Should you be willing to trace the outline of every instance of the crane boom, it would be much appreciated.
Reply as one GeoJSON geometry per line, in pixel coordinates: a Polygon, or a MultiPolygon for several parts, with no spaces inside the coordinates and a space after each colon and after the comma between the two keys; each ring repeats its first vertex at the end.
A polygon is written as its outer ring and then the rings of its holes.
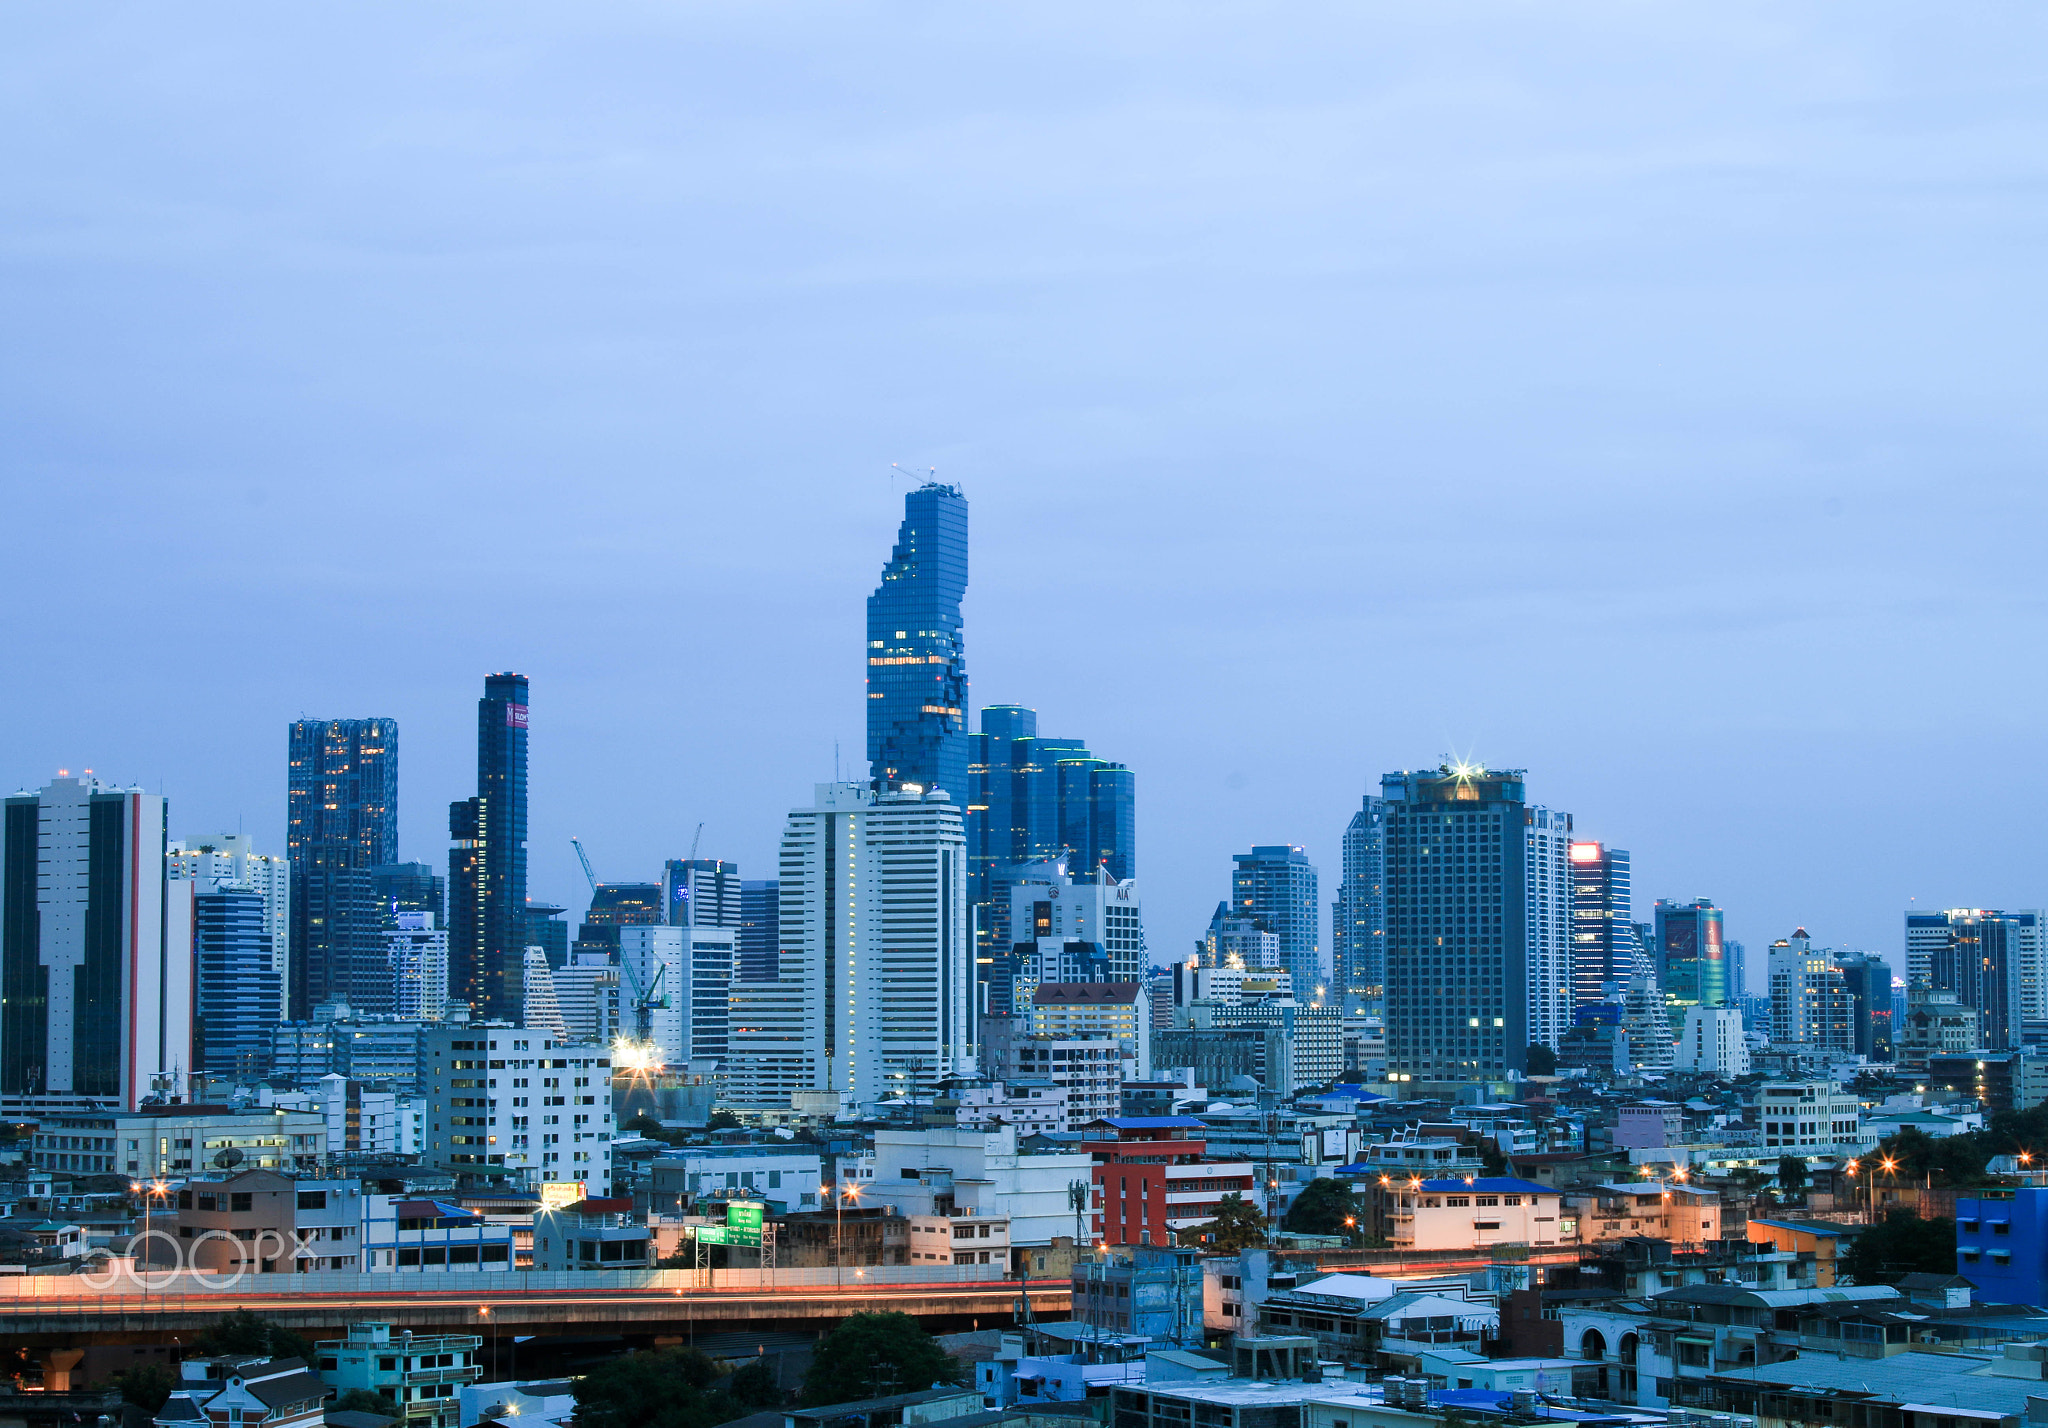
{"type": "Polygon", "coordinates": [[[694,835],[689,859],[693,862],[697,859],[703,829],[705,825],[701,820],[694,835]]]}
{"type": "Polygon", "coordinates": [[[598,884],[595,878],[591,863],[579,838],[572,836],[570,840],[576,852],[593,895],[597,892],[598,884]]]}

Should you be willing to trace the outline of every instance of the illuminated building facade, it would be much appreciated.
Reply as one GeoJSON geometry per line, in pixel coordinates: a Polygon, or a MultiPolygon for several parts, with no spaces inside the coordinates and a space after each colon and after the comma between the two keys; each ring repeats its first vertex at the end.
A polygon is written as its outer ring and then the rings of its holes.
{"type": "Polygon", "coordinates": [[[1905,917],[1907,981],[1926,977],[1938,988],[1946,985],[1934,977],[1935,957],[1959,938],[1968,940],[1980,937],[1979,925],[1993,920],[2006,924],[2006,932],[1993,935],[2011,946],[2019,980],[2018,997],[2022,1022],[2048,1022],[2048,916],[2037,910],[2006,911],[1964,908],[1930,912],[1909,912],[1905,917]]]}
{"type": "Polygon", "coordinates": [[[1246,854],[1235,855],[1230,906],[1234,916],[1254,918],[1279,938],[1279,965],[1290,973],[1299,999],[1320,1004],[1328,983],[1321,965],[1318,871],[1298,845],[1259,845],[1246,854]]]}
{"type": "Polygon", "coordinates": [[[1573,842],[1568,850],[1571,885],[1571,981],[1575,1006],[1591,1006],[1607,998],[1609,990],[1626,989],[1634,975],[1638,941],[1632,917],[1629,853],[1597,842],[1573,842]]]}
{"type": "Polygon", "coordinates": [[[966,797],[968,757],[966,719],[968,693],[961,608],[968,581],[968,507],[958,487],[930,481],[906,496],[905,517],[880,583],[868,602],[867,744],[872,778],[884,789],[903,782],[945,789],[955,800],[966,797]]]}
{"type": "Polygon", "coordinates": [[[1669,1003],[1675,1007],[1731,1005],[1731,985],[1723,935],[1723,912],[1706,898],[1683,904],[1660,899],[1655,903],[1654,920],[1659,980],[1669,1003]]]}
{"type": "Polygon", "coordinates": [[[730,928],[739,926],[742,916],[742,884],[736,863],[720,859],[670,859],[664,865],[662,889],[665,920],[668,925],[730,928]]]}
{"type": "Polygon", "coordinates": [[[527,790],[529,683],[524,675],[501,673],[488,676],[478,707],[478,789],[475,797],[452,806],[449,927],[450,999],[466,1003],[475,1017],[515,1021],[522,1015],[527,924],[527,790]]]}
{"type": "Polygon", "coordinates": [[[1388,773],[1382,780],[1385,827],[1387,1069],[1392,1080],[1420,1092],[1504,1079],[1522,1067],[1530,1044],[1556,1045],[1572,1017],[1568,945],[1570,815],[1527,803],[1523,771],[1447,765],[1433,771],[1388,773]]]}
{"type": "Polygon", "coordinates": [[[291,864],[289,1005],[292,1018],[306,1019],[315,1005],[342,997],[361,1012],[389,1013],[392,994],[386,972],[381,922],[370,870],[397,860],[398,729],[392,719],[296,720],[289,728],[287,856],[291,864]]]}
{"type": "Polygon", "coordinates": [[[1385,969],[1384,829],[1385,811],[1381,798],[1367,794],[1359,811],[1351,819],[1343,837],[1341,882],[1332,909],[1332,985],[1341,995],[1345,1012],[1377,1015],[1383,1010],[1385,969]]]}

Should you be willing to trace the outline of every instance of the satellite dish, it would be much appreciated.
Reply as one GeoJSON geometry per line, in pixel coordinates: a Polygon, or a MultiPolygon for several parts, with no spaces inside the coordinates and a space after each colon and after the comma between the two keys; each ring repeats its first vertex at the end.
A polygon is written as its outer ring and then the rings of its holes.
{"type": "Polygon", "coordinates": [[[241,1149],[231,1147],[222,1150],[213,1157],[213,1164],[217,1167],[223,1169],[231,1169],[242,1162],[245,1158],[245,1154],[241,1149]]]}

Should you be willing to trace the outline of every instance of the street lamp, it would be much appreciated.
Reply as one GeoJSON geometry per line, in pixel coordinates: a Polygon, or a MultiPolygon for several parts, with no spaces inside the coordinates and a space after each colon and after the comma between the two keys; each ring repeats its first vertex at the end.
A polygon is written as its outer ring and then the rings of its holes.
{"type": "Polygon", "coordinates": [[[142,1240],[145,1254],[152,1241],[151,1212],[153,1198],[168,1201],[168,1184],[160,1178],[146,1185],[139,1181],[131,1183],[131,1191],[142,1198],[145,1215],[145,1230],[142,1240]]]}
{"type": "Polygon", "coordinates": [[[845,1184],[835,1188],[834,1200],[835,1206],[835,1241],[834,1252],[836,1285],[843,1285],[843,1212],[846,1202],[857,1198],[860,1192],[858,1184],[845,1184]]]}

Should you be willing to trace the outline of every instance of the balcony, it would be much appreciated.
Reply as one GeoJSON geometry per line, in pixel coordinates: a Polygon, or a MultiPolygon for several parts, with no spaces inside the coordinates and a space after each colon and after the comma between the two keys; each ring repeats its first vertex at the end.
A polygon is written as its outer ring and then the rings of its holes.
{"type": "Polygon", "coordinates": [[[480,1365],[468,1365],[414,1370],[405,1372],[403,1379],[405,1386],[416,1386],[454,1383],[458,1384],[475,1382],[480,1378],[482,1370],[480,1365]]]}

